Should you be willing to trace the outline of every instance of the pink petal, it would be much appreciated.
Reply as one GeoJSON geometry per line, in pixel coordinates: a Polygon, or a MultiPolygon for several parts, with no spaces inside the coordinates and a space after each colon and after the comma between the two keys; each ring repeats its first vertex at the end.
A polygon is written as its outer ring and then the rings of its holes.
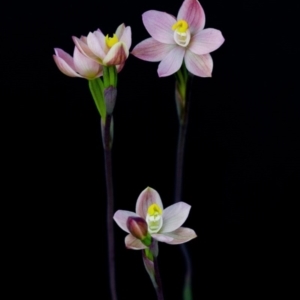
{"type": "Polygon", "coordinates": [[[169,244],[181,244],[186,242],[198,236],[196,234],[193,229],[181,227],[176,230],[172,232],[168,233],[166,233],[162,234],[166,237],[172,238],[172,240],[166,241],[165,242],[169,244]]]}
{"type": "Polygon", "coordinates": [[[213,67],[213,62],[211,57],[210,54],[198,55],[197,55],[192,52],[188,50],[187,51],[185,57],[185,63],[187,68],[189,72],[197,76],[202,77],[211,77],[211,75],[213,67]]]}
{"type": "Polygon", "coordinates": [[[171,232],[177,229],[184,223],[188,216],[190,211],[191,206],[188,204],[184,202],[179,202],[177,203],[172,205],[166,208],[163,212],[163,225],[161,229],[160,228],[160,233],[166,233],[171,232]]]}
{"type": "Polygon", "coordinates": [[[153,10],[152,10],[145,12],[142,16],[142,17],[144,25],[151,36],[156,40],[162,43],[171,44],[175,44],[176,42],[174,41],[173,34],[172,26],[176,23],[176,21],[175,17],[164,12],[157,11],[153,10]]]}
{"type": "Polygon", "coordinates": [[[127,248],[137,250],[146,249],[147,247],[141,241],[130,234],[128,234],[125,238],[125,244],[127,248]]]}
{"type": "Polygon", "coordinates": [[[184,55],[185,53],[185,48],[184,48],[180,46],[176,46],[165,56],[161,62],[158,67],[158,76],[161,77],[169,76],[178,71],[182,64],[184,55]]]}
{"type": "Polygon", "coordinates": [[[120,228],[129,233],[129,230],[127,228],[127,221],[128,217],[139,217],[136,213],[129,211],[122,210],[118,210],[114,215],[113,218],[120,228]]]}
{"type": "Polygon", "coordinates": [[[107,45],[105,40],[105,36],[100,29],[96,29],[98,30],[93,33],[97,36],[97,37],[101,45],[102,50],[103,48],[104,53],[107,53],[109,49],[107,45]]]}
{"type": "Polygon", "coordinates": [[[80,52],[76,46],[75,45],[73,57],[74,57],[74,62],[75,70],[80,74],[86,78],[88,79],[92,79],[98,77],[101,72],[102,69],[98,63],[92,59],[88,57],[87,57],[80,52]]]}
{"type": "Polygon", "coordinates": [[[154,62],[160,61],[177,45],[165,44],[161,43],[152,38],[149,38],[137,44],[131,53],[135,56],[142,60],[154,62]]]}
{"type": "Polygon", "coordinates": [[[205,24],[205,16],[203,8],[197,0],[185,0],[180,8],[177,16],[177,20],[181,20],[182,19],[186,21],[189,25],[190,30],[192,34],[197,31],[203,29],[205,24]]]}
{"type": "Polygon", "coordinates": [[[70,55],[61,49],[57,48],[53,49],[55,50],[56,55],[53,55],[54,60],[57,66],[62,73],[68,76],[73,77],[83,77],[77,73],[74,66],[73,59],[70,55]]]}
{"type": "Polygon", "coordinates": [[[120,39],[124,32],[125,28],[125,24],[123,23],[119,25],[118,28],[117,28],[115,33],[119,40],[120,40],[120,39]]]}
{"type": "Polygon", "coordinates": [[[173,238],[168,236],[165,234],[152,234],[151,236],[155,239],[161,242],[170,243],[172,242],[173,238]]]}
{"type": "Polygon", "coordinates": [[[119,41],[123,42],[126,46],[128,50],[130,49],[132,40],[131,33],[131,27],[129,26],[127,26],[123,32],[122,36],[119,39],[119,41]]]}
{"type": "Polygon", "coordinates": [[[125,64],[125,63],[121,64],[116,66],[117,70],[117,73],[119,73],[123,68],[125,64]]]}
{"type": "Polygon", "coordinates": [[[149,187],[148,187],[143,191],[142,191],[137,200],[136,207],[136,213],[141,217],[145,219],[146,219],[146,217],[149,206],[155,203],[162,209],[163,209],[163,205],[160,197],[157,191],[149,187]]]}
{"type": "Polygon", "coordinates": [[[90,32],[87,37],[87,44],[90,49],[95,56],[101,60],[103,60],[105,56],[105,53],[102,47],[101,39],[98,35],[97,31],[96,31],[93,33],[90,32]]]}
{"type": "Polygon", "coordinates": [[[72,38],[75,45],[80,51],[80,52],[89,57],[95,60],[98,60],[97,56],[91,51],[87,44],[86,37],[84,37],[82,36],[79,40],[77,37],[73,36],[72,38]]]}
{"type": "Polygon", "coordinates": [[[109,65],[107,66],[114,65],[118,65],[124,63],[127,58],[129,54],[129,52],[126,46],[123,42],[119,42],[117,43],[111,47],[104,59],[103,62],[104,65],[109,65]]]}
{"type": "Polygon", "coordinates": [[[192,51],[194,54],[201,55],[209,53],[217,49],[222,45],[224,41],[224,37],[222,35],[221,31],[214,29],[203,29],[205,30],[201,30],[195,34],[192,38],[188,47],[190,51],[192,51]]]}

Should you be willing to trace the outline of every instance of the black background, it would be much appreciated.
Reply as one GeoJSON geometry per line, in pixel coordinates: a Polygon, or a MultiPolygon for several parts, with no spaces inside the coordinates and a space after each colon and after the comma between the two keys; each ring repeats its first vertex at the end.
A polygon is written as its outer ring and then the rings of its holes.
{"type": "MultiPolygon", "coordinates": [[[[194,78],[191,112],[187,139],[183,186],[183,200],[193,206],[185,226],[195,229],[198,237],[187,244],[193,263],[193,285],[194,299],[213,299],[218,297],[243,298],[250,296],[272,297],[282,292],[286,296],[296,286],[292,274],[295,267],[295,245],[299,235],[294,224],[298,217],[296,207],[299,200],[299,114],[300,109],[296,58],[298,54],[295,9],[287,2],[279,4],[274,1],[233,1],[201,0],[206,16],[206,28],[221,29],[226,42],[212,54],[214,63],[213,78],[194,78]]],[[[11,148],[10,152],[12,191],[21,201],[15,204],[13,209],[21,213],[21,226],[17,226],[17,264],[14,275],[22,282],[27,282],[21,292],[34,298],[109,299],[105,220],[106,204],[103,157],[98,113],[90,95],[86,80],[66,77],[57,68],[52,57],[55,47],[73,53],[72,34],[78,37],[100,28],[105,33],[113,33],[122,22],[132,27],[132,47],[149,36],[142,23],[141,14],[150,9],[165,11],[176,16],[182,1],[113,1],[76,1],[44,2],[12,4],[1,20],[6,22],[3,43],[9,54],[2,57],[6,79],[2,82],[7,91],[5,103],[13,104],[13,115],[8,122],[11,148]]],[[[134,210],[137,197],[144,188],[151,186],[159,192],[165,206],[171,205],[173,200],[175,150],[178,126],[174,100],[174,77],[157,78],[157,63],[151,63],[129,56],[124,69],[119,75],[118,97],[114,115],[115,133],[113,149],[113,163],[115,194],[115,209],[134,210]]],[[[155,299],[154,290],[143,266],[140,252],[127,250],[124,245],[125,233],[115,225],[118,299],[155,299]]],[[[160,243],[159,261],[166,299],[180,299],[184,268],[179,247],[160,243]]],[[[20,289],[17,283],[13,291],[20,289]]]]}

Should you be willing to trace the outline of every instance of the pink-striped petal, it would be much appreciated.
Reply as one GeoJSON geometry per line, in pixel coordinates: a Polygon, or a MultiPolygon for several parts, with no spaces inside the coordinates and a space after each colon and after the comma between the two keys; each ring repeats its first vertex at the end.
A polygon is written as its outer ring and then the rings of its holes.
{"type": "Polygon", "coordinates": [[[176,230],[172,232],[168,233],[164,233],[163,235],[172,240],[165,240],[166,243],[175,245],[176,244],[181,244],[187,242],[192,239],[196,237],[197,237],[195,231],[189,228],[188,228],[181,227],[176,230]]]}
{"type": "Polygon", "coordinates": [[[186,220],[189,214],[191,207],[191,206],[184,202],[179,202],[177,203],[172,205],[166,208],[163,212],[163,225],[159,232],[160,233],[166,233],[171,232],[179,228],[186,220]]]}
{"type": "Polygon", "coordinates": [[[209,53],[217,49],[222,45],[224,41],[224,37],[222,35],[221,31],[214,29],[209,28],[209,29],[200,30],[200,31],[195,34],[192,38],[188,47],[190,51],[192,51],[194,54],[201,55],[209,53]]]}
{"type": "Polygon", "coordinates": [[[131,46],[132,38],[131,27],[129,26],[127,26],[124,30],[121,37],[120,36],[119,41],[123,42],[127,47],[128,51],[129,50],[131,46]]]}
{"type": "Polygon", "coordinates": [[[72,38],[75,45],[80,51],[82,53],[88,57],[89,57],[97,61],[98,61],[98,59],[96,55],[91,51],[87,44],[87,38],[82,36],[79,40],[77,37],[73,36],[72,38]]]}
{"type": "Polygon", "coordinates": [[[142,16],[143,21],[144,25],[151,36],[156,40],[162,43],[171,44],[175,44],[172,27],[176,22],[176,21],[175,17],[164,12],[163,12],[152,10],[145,12],[142,16]]]}
{"type": "Polygon", "coordinates": [[[213,76],[211,75],[213,67],[213,62],[210,54],[198,55],[197,55],[192,52],[188,50],[187,51],[185,57],[185,65],[189,72],[197,76],[202,77],[209,77],[213,76]]]}
{"type": "Polygon", "coordinates": [[[127,227],[127,221],[128,217],[139,217],[136,213],[129,211],[122,210],[118,210],[114,215],[113,218],[120,228],[129,233],[129,231],[127,227]]]}
{"type": "Polygon", "coordinates": [[[186,21],[189,25],[190,30],[192,34],[204,28],[205,22],[205,16],[204,11],[198,0],[185,0],[180,8],[177,16],[177,20],[181,20],[182,19],[186,21]]]}
{"type": "Polygon", "coordinates": [[[126,46],[123,42],[119,42],[112,46],[103,60],[103,64],[108,66],[113,65],[119,65],[125,62],[129,54],[129,52],[126,46]]]}
{"type": "Polygon", "coordinates": [[[100,29],[97,29],[97,31],[94,31],[94,33],[97,37],[99,42],[100,42],[101,48],[102,48],[104,53],[106,53],[110,50],[109,49],[107,45],[105,40],[105,36],[100,29]]]}
{"type": "Polygon", "coordinates": [[[95,55],[101,60],[103,60],[105,56],[105,53],[103,49],[102,48],[102,44],[97,32],[96,30],[94,33],[92,33],[90,32],[87,37],[87,44],[89,48],[93,53],[95,55]]]}
{"type": "Polygon", "coordinates": [[[141,241],[130,234],[128,234],[125,238],[125,243],[126,247],[130,249],[137,250],[146,249],[147,247],[141,241]]]}
{"type": "Polygon", "coordinates": [[[70,77],[83,77],[77,73],[74,66],[73,59],[70,55],[61,49],[57,48],[53,49],[55,50],[56,55],[53,55],[54,60],[57,66],[62,73],[70,77]]]}
{"type": "Polygon", "coordinates": [[[152,234],[151,236],[155,239],[161,242],[170,243],[172,242],[173,238],[164,234],[152,234]]]}
{"type": "Polygon", "coordinates": [[[98,77],[100,73],[102,68],[100,67],[99,63],[88,57],[87,57],[80,52],[76,46],[75,45],[73,57],[74,59],[74,65],[75,69],[79,74],[88,79],[92,79],[98,77]]]}
{"type": "Polygon", "coordinates": [[[148,187],[143,191],[142,191],[137,200],[136,207],[136,213],[141,217],[145,219],[146,219],[146,217],[149,206],[155,203],[163,210],[163,205],[160,197],[157,191],[149,187],[148,187]]]}
{"type": "Polygon", "coordinates": [[[125,63],[121,64],[116,66],[117,70],[117,73],[119,73],[123,68],[125,64],[125,63]]]}
{"type": "Polygon", "coordinates": [[[117,28],[115,33],[119,40],[120,40],[120,39],[124,32],[125,28],[125,24],[123,23],[119,25],[118,28],[117,28]]]}
{"type": "Polygon", "coordinates": [[[149,38],[137,44],[131,53],[140,59],[147,61],[155,62],[160,61],[165,57],[167,56],[167,54],[177,45],[165,44],[161,43],[156,40],[152,38],[149,38]]]}
{"type": "Polygon", "coordinates": [[[176,46],[165,56],[161,62],[158,67],[158,76],[161,77],[169,76],[178,71],[182,64],[184,55],[185,53],[185,48],[184,48],[180,46],[176,46]]]}

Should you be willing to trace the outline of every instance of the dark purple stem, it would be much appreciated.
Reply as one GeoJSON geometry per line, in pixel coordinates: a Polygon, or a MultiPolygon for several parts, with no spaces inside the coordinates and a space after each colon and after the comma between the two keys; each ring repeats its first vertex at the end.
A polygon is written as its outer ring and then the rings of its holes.
{"type": "Polygon", "coordinates": [[[102,129],[105,167],[106,186],[107,194],[107,228],[108,250],[109,277],[110,283],[110,288],[112,300],[117,300],[116,286],[115,279],[115,255],[114,238],[113,215],[114,197],[113,192],[112,169],[111,147],[112,143],[111,133],[110,131],[112,119],[112,115],[107,115],[106,118],[105,125],[101,124],[102,129]]]}
{"type": "MultiPolygon", "coordinates": [[[[158,265],[158,261],[156,256],[154,256],[153,259],[155,275],[155,280],[157,284],[156,291],[157,295],[157,299],[160,300],[164,300],[163,292],[162,287],[162,283],[160,274],[158,265]]],[[[157,243],[158,242],[153,239],[153,243],[157,243]]],[[[158,246],[156,245],[155,245],[156,247],[158,246]]]]}
{"type": "MultiPolygon", "coordinates": [[[[182,200],[182,194],[183,172],[183,167],[185,147],[185,143],[188,123],[190,103],[191,101],[191,94],[192,78],[194,77],[189,77],[187,81],[187,95],[185,105],[181,117],[179,121],[179,129],[177,147],[176,163],[175,178],[175,182],[174,203],[178,202],[182,200]]],[[[184,294],[186,290],[190,290],[190,296],[191,294],[191,288],[192,266],[191,261],[186,245],[182,243],[181,250],[183,254],[185,262],[186,268],[184,294]]]]}

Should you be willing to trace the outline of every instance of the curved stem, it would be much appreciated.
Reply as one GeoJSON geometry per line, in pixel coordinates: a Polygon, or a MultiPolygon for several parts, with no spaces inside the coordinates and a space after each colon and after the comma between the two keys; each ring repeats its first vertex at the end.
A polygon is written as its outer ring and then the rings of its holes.
{"type": "Polygon", "coordinates": [[[101,124],[103,143],[104,152],[105,170],[106,183],[107,197],[107,228],[108,250],[109,277],[110,284],[110,288],[112,300],[117,300],[116,288],[115,279],[115,255],[114,238],[113,215],[114,197],[113,192],[112,169],[111,144],[112,144],[111,129],[112,116],[107,114],[105,124],[101,124]]]}

